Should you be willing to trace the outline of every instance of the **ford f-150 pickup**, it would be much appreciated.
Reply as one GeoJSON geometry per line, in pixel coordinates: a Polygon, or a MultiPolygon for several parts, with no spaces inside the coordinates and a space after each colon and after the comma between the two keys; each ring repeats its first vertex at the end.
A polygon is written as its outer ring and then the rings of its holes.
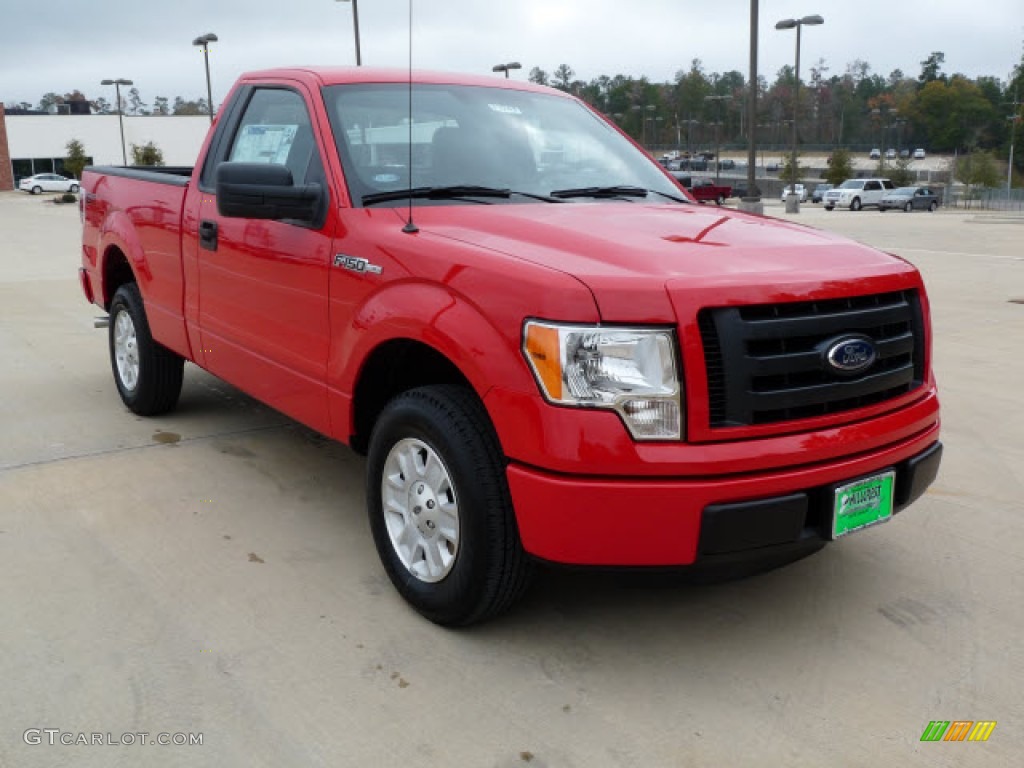
{"type": "Polygon", "coordinates": [[[366,453],[366,501],[373,540],[393,585],[416,610],[441,625],[465,625],[497,615],[521,595],[536,562],[629,567],[771,566],[811,553],[831,540],[889,520],[923,493],[937,473],[941,452],[928,299],[918,270],[903,260],[824,232],[759,216],[696,205],[673,179],[612,124],[570,95],[531,84],[490,78],[352,68],[294,68],[244,74],[230,93],[193,168],[89,167],[83,177],[82,289],[107,315],[113,380],[124,404],[136,414],[156,415],[176,407],[188,360],[315,430],[366,453]]]}

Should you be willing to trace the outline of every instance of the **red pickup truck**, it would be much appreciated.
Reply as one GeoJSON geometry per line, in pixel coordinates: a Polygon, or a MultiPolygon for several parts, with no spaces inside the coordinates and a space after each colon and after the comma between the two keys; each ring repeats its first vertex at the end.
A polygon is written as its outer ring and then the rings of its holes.
{"type": "Polygon", "coordinates": [[[731,186],[719,185],[709,178],[694,178],[687,174],[673,172],[672,176],[699,202],[705,202],[712,201],[719,205],[723,204],[725,200],[733,195],[731,186]]]}
{"type": "Polygon", "coordinates": [[[175,408],[188,360],[295,419],[366,454],[369,526],[385,570],[402,596],[427,618],[446,625],[467,625],[504,611],[521,593],[536,562],[629,567],[761,567],[798,558],[849,532],[886,521],[923,493],[938,471],[941,449],[927,296],[919,273],[906,261],[808,227],[692,204],[669,175],[608,121],[571,96],[527,83],[445,74],[393,72],[367,68],[293,69],[247,73],[236,84],[212,127],[195,168],[88,168],[84,175],[82,289],[107,314],[113,379],[128,409],[148,416],[175,408]]]}

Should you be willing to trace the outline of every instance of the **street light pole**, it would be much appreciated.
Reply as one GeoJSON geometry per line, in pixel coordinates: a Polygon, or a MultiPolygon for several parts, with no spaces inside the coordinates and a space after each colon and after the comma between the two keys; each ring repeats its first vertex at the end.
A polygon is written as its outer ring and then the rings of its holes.
{"type": "Polygon", "coordinates": [[[522,65],[518,62],[509,62],[507,63],[494,65],[492,68],[492,72],[504,72],[506,79],[509,79],[509,70],[516,69],[516,70],[521,69],[522,65]]]}
{"type": "Polygon", "coordinates": [[[204,57],[208,98],[208,111],[211,124],[214,118],[214,111],[212,97],[212,92],[208,54],[208,47],[209,43],[218,41],[217,35],[213,33],[208,33],[194,39],[192,44],[201,48],[204,57]]]}
{"type": "Polygon", "coordinates": [[[792,146],[791,162],[792,172],[790,191],[790,196],[787,200],[787,212],[799,213],[799,197],[795,186],[799,183],[799,171],[797,157],[800,71],[801,28],[805,25],[818,25],[823,24],[824,20],[820,15],[811,15],[798,19],[787,19],[777,22],[776,29],[781,30],[796,28],[794,104],[793,113],[792,146]]]}
{"type": "Polygon", "coordinates": [[[720,181],[721,160],[720,155],[720,130],[723,123],[722,118],[722,102],[731,99],[730,95],[710,95],[705,97],[705,101],[718,101],[718,119],[715,125],[716,153],[715,152],[716,174],[716,186],[720,181]]]}
{"type": "Polygon", "coordinates": [[[101,85],[115,85],[116,99],[118,111],[120,133],[123,161],[123,165],[127,167],[127,162],[124,133],[123,120],[123,111],[119,88],[122,85],[133,85],[133,81],[125,78],[120,78],[116,79],[105,79],[101,81],[101,85]]]}
{"type": "Polygon", "coordinates": [[[758,78],[757,71],[758,26],[759,20],[758,0],[750,0],[750,49],[749,72],[748,115],[748,148],[747,195],[741,202],[747,205],[750,212],[763,212],[760,201],[760,194],[756,192],[756,139],[758,78]]]}
{"type": "MultiPolygon", "coordinates": [[[[359,35],[358,5],[358,0],[351,0],[353,13],[354,37],[355,43],[356,65],[361,67],[360,33],[359,35]]],[[[337,2],[349,2],[349,0],[337,0],[337,2]]]]}

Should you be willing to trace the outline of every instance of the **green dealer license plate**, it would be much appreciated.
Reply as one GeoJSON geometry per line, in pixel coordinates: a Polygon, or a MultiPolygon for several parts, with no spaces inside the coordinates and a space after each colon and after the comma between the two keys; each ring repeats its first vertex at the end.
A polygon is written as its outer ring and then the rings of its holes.
{"type": "Polygon", "coordinates": [[[886,522],[891,518],[893,507],[893,495],[895,472],[890,471],[839,487],[835,490],[832,538],[835,539],[848,533],[876,524],[886,522]]]}

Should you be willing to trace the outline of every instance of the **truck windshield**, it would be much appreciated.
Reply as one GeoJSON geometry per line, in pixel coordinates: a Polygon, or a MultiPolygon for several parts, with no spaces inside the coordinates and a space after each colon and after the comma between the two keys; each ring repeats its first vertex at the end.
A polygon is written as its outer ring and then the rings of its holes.
{"type": "Polygon", "coordinates": [[[576,101],[555,95],[502,88],[455,85],[413,85],[410,178],[409,86],[399,83],[328,86],[324,96],[353,205],[403,205],[402,189],[416,188],[417,205],[465,204],[473,198],[472,188],[491,191],[479,198],[484,203],[569,202],[615,199],[673,204],[684,197],[653,162],[605,122],[576,101]],[[458,189],[460,194],[427,194],[433,190],[458,189]]]}

